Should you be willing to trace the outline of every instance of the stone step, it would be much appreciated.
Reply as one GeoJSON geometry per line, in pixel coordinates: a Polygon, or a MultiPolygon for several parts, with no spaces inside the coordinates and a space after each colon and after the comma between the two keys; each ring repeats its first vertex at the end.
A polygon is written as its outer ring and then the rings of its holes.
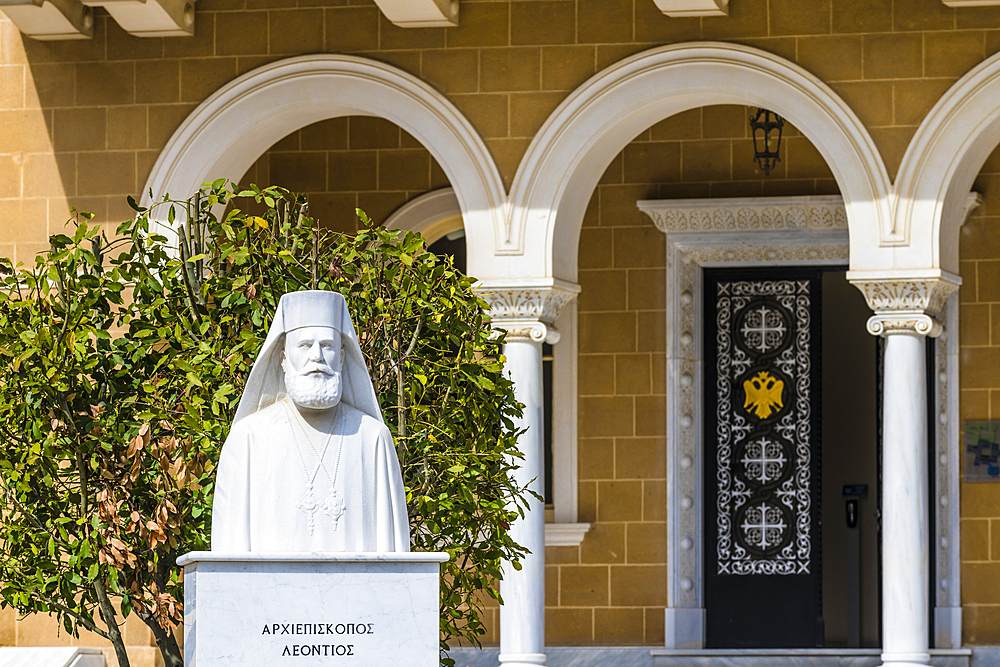
{"type": "Polygon", "coordinates": [[[79,647],[1,647],[0,652],[0,667],[106,667],[105,655],[99,648],[79,647]]]}

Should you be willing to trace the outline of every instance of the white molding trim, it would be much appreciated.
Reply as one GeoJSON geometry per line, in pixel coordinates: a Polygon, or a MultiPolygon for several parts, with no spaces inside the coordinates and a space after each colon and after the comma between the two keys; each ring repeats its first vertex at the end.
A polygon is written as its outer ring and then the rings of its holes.
{"type": "MultiPolygon", "coordinates": [[[[578,510],[577,399],[577,305],[574,298],[564,305],[553,326],[560,333],[559,342],[553,346],[553,487],[554,523],[546,524],[546,546],[578,545],[589,528],[590,524],[577,524],[578,510]]],[[[419,232],[431,243],[452,232],[463,228],[461,210],[452,188],[442,188],[415,198],[398,209],[386,220],[386,227],[393,229],[402,229],[419,232]]]]}
{"type": "MultiPolygon", "coordinates": [[[[835,210],[843,205],[839,197],[793,197],[639,201],[638,206],[666,234],[667,258],[667,557],[667,649],[698,649],[704,646],[703,555],[702,462],[703,439],[702,335],[702,267],[728,266],[819,265],[848,264],[849,258],[847,215],[835,210]]],[[[959,415],[958,411],[957,300],[951,297],[945,337],[937,349],[939,423],[944,427],[938,437],[937,480],[948,480],[940,487],[935,539],[938,549],[938,581],[947,576],[947,589],[938,589],[935,628],[948,624],[947,638],[935,644],[942,648],[960,646],[961,618],[945,607],[960,607],[958,517],[959,415]]]]}
{"type": "Polygon", "coordinates": [[[590,524],[578,524],[578,367],[578,310],[577,301],[574,299],[565,305],[554,325],[561,334],[558,344],[553,346],[553,395],[552,440],[553,472],[552,489],[555,524],[546,524],[546,544],[548,544],[548,526],[588,526],[579,535],[578,545],[590,524]]]}
{"type": "Polygon", "coordinates": [[[507,255],[523,256],[523,267],[537,267],[544,262],[545,274],[576,280],[578,239],[583,216],[592,192],[607,165],[637,134],[666,117],[700,106],[720,104],[755,104],[771,108],[793,122],[811,141],[830,166],[844,197],[858,269],[885,259],[877,252],[881,240],[901,241],[892,236],[891,183],[879,153],[868,132],[849,106],[821,80],[795,64],[762,50],[731,44],[703,42],[659,47],[631,56],[601,71],[568,96],[551,115],[533,139],[515,177],[511,193],[511,220],[496,245],[498,267],[507,255]]]}
{"type": "Polygon", "coordinates": [[[582,543],[585,535],[591,528],[591,523],[547,523],[545,526],[545,547],[576,546],[582,543]]]}
{"type": "Polygon", "coordinates": [[[649,216],[661,231],[670,232],[734,231],[740,233],[746,230],[763,229],[773,230],[824,229],[844,229],[848,227],[843,198],[839,195],[823,195],[821,196],[761,197],[706,199],[648,200],[638,202],[638,208],[649,216]]]}
{"type": "Polygon", "coordinates": [[[161,152],[143,188],[143,204],[148,206],[150,189],[155,199],[169,193],[176,198],[188,197],[205,181],[222,177],[238,180],[259,156],[284,136],[314,122],[344,115],[376,116],[392,121],[414,136],[438,161],[454,189],[469,240],[469,271],[475,275],[486,275],[496,230],[503,230],[508,206],[502,179],[485,144],[470,123],[451,102],[425,82],[393,66],[360,57],[322,54],[289,58],[259,67],[229,82],[200,104],[182,123],[161,152]]]}
{"type": "Polygon", "coordinates": [[[957,8],[972,7],[1000,6],[1000,0],[942,0],[943,4],[949,7],[957,8]]]}
{"type": "Polygon", "coordinates": [[[431,244],[448,234],[464,227],[461,209],[453,188],[448,187],[429,192],[411,200],[392,213],[386,221],[385,226],[390,229],[399,229],[419,232],[431,244]]]}
{"type": "Polygon", "coordinates": [[[924,118],[904,153],[895,185],[897,203],[896,224],[910,241],[912,258],[907,265],[939,268],[954,273],[958,271],[959,228],[964,221],[963,209],[974,180],[988,156],[1000,142],[1000,54],[994,54],[969,71],[942,96],[924,118]]]}
{"type": "Polygon", "coordinates": [[[935,588],[932,598],[935,602],[933,646],[940,649],[959,649],[962,644],[961,563],[960,480],[962,461],[962,438],[960,413],[959,352],[959,296],[956,292],[951,294],[941,315],[944,330],[935,342],[935,399],[937,410],[935,490],[938,500],[935,504],[935,534],[932,546],[935,550],[935,588]]]}
{"type": "MultiPolygon", "coordinates": [[[[943,332],[936,341],[936,400],[938,416],[935,440],[937,451],[935,481],[937,494],[934,543],[936,551],[935,566],[934,617],[932,621],[934,629],[934,647],[941,649],[959,649],[962,645],[961,564],[960,544],[961,528],[960,483],[962,460],[962,431],[960,407],[960,344],[959,335],[960,313],[959,295],[954,291],[949,297],[940,318],[943,324],[943,332]]],[[[967,195],[962,220],[963,225],[982,201],[981,194],[973,192],[967,195]]]]}

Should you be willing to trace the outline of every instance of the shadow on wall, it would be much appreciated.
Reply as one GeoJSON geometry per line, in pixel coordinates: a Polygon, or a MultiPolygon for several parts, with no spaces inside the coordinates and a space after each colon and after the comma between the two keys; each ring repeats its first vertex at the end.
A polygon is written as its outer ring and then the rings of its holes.
{"type": "Polygon", "coordinates": [[[314,123],[279,140],[254,163],[240,181],[243,188],[252,183],[262,186],[277,185],[309,196],[311,214],[325,227],[340,232],[354,232],[357,228],[356,208],[361,208],[377,223],[382,223],[395,211],[412,199],[429,191],[449,187],[449,180],[429,151],[413,137],[391,121],[371,116],[346,116],[314,123]]]}

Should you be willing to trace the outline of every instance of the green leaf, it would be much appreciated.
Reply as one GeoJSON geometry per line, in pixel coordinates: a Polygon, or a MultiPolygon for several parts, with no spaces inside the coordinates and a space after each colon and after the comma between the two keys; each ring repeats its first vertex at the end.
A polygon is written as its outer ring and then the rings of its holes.
{"type": "Polygon", "coordinates": [[[140,213],[143,213],[147,211],[147,208],[139,206],[131,195],[127,195],[127,202],[132,209],[140,213]]]}

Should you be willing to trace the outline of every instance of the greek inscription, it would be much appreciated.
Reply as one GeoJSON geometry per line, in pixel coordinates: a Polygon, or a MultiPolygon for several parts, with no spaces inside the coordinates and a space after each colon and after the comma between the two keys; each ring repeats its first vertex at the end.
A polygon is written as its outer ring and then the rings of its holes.
{"type": "Polygon", "coordinates": [[[323,656],[354,656],[353,650],[354,645],[338,645],[322,644],[316,645],[308,644],[298,645],[285,645],[281,656],[300,657],[323,656]]]}
{"type": "Polygon", "coordinates": [[[261,635],[333,635],[374,634],[374,623],[341,623],[337,624],[327,623],[306,623],[284,624],[264,624],[261,635]]]}
{"type": "MultiPolygon", "coordinates": [[[[332,635],[369,635],[374,634],[374,623],[353,622],[353,623],[272,623],[263,625],[261,635],[315,635],[319,636],[332,635]]],[[[333,657],[338,656],[354,656],[354,644],[291,644],[283,646],[281,656],[298,657],[323,656],[333,657]]]]}

